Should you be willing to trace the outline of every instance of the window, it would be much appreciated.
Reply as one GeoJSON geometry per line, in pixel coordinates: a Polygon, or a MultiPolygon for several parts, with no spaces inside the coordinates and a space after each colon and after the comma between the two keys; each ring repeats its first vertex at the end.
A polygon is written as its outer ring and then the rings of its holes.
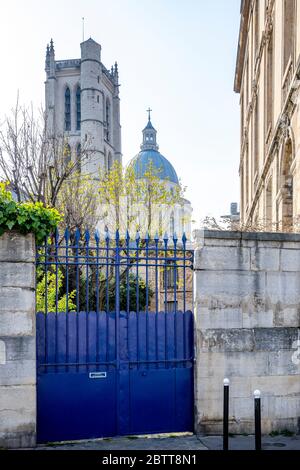
{"type": "Polygon", "coordinates": [[[259,7],[259,0],[255,0],[254,15],[254,22],[255,26],[254,35],[254,58],[256,58],[258,54],[259,48],[260,30],[259,31],[260,26],[259,7]]]}
{"type": "Polygon", "coordinates": [[[106,103],[105,118],[106,124],[106,128],[105,137],[108,142],[110,141],[110,103],[108,99],[107,98],[106,103]]]}
{"type": "Polygon", "coordinates": [[[97,103],[99,103],[99,95],[97,95],[97,103]]]}
{"type": "Polygon", "coordinates": [[[108,158],[108,172],[112,167],[113,162],[111,153],[109,151],[108,158]]]}
{"type": "Polygon", "coordinates": [[[80,86],[77,87],[76,96],[76,111],[77,115],[76,120],[76,130],[80,130],[81,126],[81,91],[80,86]]]}
{"type": "Polygon", "coordinates": [[[66,167],[71,161],[71,149],[69,144],[67,144],[65,145],[64,154],[64,160],[66,167]]]}
{"type": "Polygon", "coordinates": [[[80,173],[81,171],[81,163],[80,159],[81,155],[81,145],[80,142],[77,146],[76,150],[77,162],[77,168],[80,173]]]}
{"type": "Polygon", "coordinates": [[[100,82],[100,76],[97,76],[97,81],[99,85],[100,82]]]}
{"type": "Polygon", "coordinates": [[[266,71],[265,94],[265,98],[266,120],[266,124],[265,129],[266,135],[273,121],[273,37],[272,35],[267,46],[266,55],[266,71]]]}
{"type": "Polygon", "coordinates": [[[254,116],[253,127],[254,131],[253,132],[253,153],[254,151],[253,160],[253,175],[254,175],[258,172],[259,160],[259,122],[260,124],[259,117],[259,93],[257,93],[254,116]]]}
{"type": "Polygon", "coordinates": [[[68,86],[65,91],[65,129],[66,131],[70,131],[71,129],[71,99],[70,90],[68,86]]]}
{"type": "Polygon", "coordinates": [[[294,0],[284,0],[283,9],[284,7],[283,16],[284,14],[283,35],[283,49],[284,47],[283,54],[283,74],[285,73],[289,60],[293,55],[293,45],[295,22],[295,4],[294,0]]]}

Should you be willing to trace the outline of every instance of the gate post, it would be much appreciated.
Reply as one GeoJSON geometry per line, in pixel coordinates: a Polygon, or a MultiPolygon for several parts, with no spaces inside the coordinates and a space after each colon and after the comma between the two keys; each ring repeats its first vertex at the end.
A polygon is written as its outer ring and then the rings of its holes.
{"type": "Polygon", "coordinates": [[[35,321],[35,242],[33,234],[23,235],[16,232],[6,232],[0,238],[0,359],[0,448],[11,448],[34,447],[36,443],[36,350],[35,321]]]}

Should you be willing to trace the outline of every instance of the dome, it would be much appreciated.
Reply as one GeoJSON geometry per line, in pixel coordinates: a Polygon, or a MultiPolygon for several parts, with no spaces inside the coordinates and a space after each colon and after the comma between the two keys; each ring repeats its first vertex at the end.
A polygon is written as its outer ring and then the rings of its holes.
{"type": "Polygon", "coordinates": [[[147,149],[139,152],[139,154],[134,157],[130,163],[130,166],[134,165],[135,174],[137,178],[143,178],[145,172],[149,169],[149,165],[152,164],[155,168],[160,179],[164,179],[174,183],[178,185],[179,183],[178,177],[175,170],[172,165],[161,153],[154,149],[147,149]]]}
{"type": "Polygon", "coordinates": [[[147,110],[148,114],[148,122],[146,126],[143,130],[143,141],[141,145],[141,151],[133,158],[129,164],[129,167],[134,167],[134,171],[137,178],[143,178],[146,172],[148,171],[151,164],[156,169],[157,175],[160,179],[166,180],[175,184],[179,185],[179,181],[175,170],[172,165],[158,150],[159,148],[157,144],[156,137],[157,132],[153,126],[150,119],[150,108],[147,110]]]}

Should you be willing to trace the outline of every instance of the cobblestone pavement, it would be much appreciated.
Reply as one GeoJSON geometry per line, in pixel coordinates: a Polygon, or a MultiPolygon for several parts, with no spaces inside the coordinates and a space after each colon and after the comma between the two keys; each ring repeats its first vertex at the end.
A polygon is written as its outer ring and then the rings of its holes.
{"type": "MultiPolygon", "coordinates": [[[[46,445],[38,445],[37,450],[138,450],[222,450],[222,436],[202,436],[198,437],[194,435],[166,435],[168,436],[128,437],[108,438],[92,440],[60,443],[53,443],[46,445]]],[[[268,450],[300,450],[300,436],[294,436],[288,437],[280,435],[275,437],[267,436],[263,437],[262,444],[263,449],[268,450]]],[[[254,450],[254,436],[236,436],[229,439],[229,450],[254,450]]]]}

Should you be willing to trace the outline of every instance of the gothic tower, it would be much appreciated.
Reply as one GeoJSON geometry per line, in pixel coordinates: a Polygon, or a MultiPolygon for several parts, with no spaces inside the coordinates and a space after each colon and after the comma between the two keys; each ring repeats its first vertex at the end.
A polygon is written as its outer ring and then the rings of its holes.
{"type": "Polygon", "coordinates": [[[119,77],[117,63],[109,70],[101,63],[101,46],[91,38],[81,44],[81,59],[56,60],[53,41],[47,46],[45,68],[46,73],[45,92],[45,105],[47,121],[47,130],[49,135],[64,136],[70,149],[70,155],[72,159],[76,159],[82,148],[87,148],[89,152],[89,159],[81,167],[82,172],[91,174],[96,178],[100,168],[109,169],[115,160],[122,162],[121,143],[119,84],[119,77]]]}

